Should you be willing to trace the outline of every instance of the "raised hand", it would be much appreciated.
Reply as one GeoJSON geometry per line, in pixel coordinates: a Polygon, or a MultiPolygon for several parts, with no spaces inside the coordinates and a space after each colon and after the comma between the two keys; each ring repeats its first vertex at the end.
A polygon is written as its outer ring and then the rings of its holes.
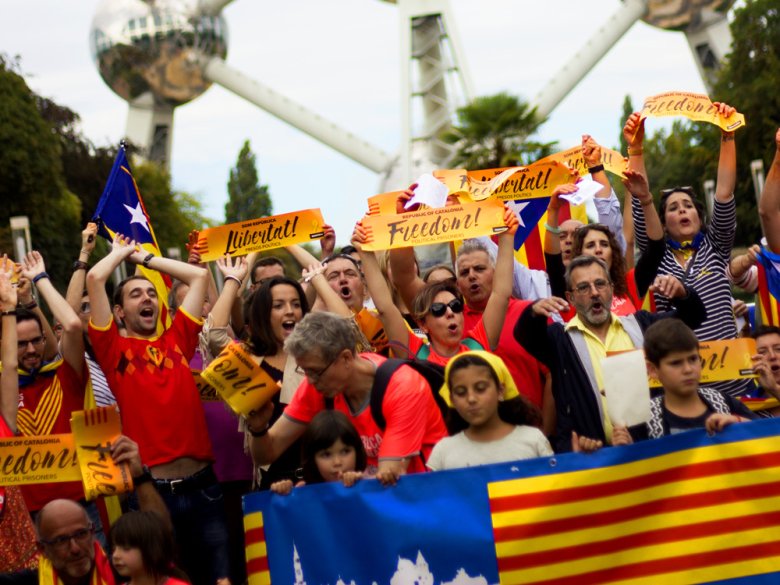
{"type": "Polygon", "coordinates": [[[216,260],[216,264],[221,273],[226,279],[231,278],[237,279],[241,284],[248,273],[248,266],[246,257],[244,256],[233,258],[227,255],[216,260]]]}
{"type": "Polygon", "coordinates": [[[623,136],[628,146],[637,148],[641,147],[643,143],[645,130],[644,127],[644,122],[639,112],[635,112],[630,115],[625,124],[623,130],[623,136]]]}
{"type": "Polygon", "coordinates": [[[589,168],[601,164],[602,147],[589,135],[585,133],[582,137],[582,152],[585,163],[589,168]]]}
{"type": "Polygon", "coordinates": [[[567,310],[569,306],[567,302],[561,298],[552,296],[548,298],[538,300],[532,305],[532,309],[535,314],[549,318],[555,313],[558,313],[567,310]]]}
{"type": "Polygon", "coordinates": [[[37,251],[27,252],[21,263],[22,267],[22,275],[32,281],[34,277],[46,272],[45,264],[41,254],[37,251]]]}
{"type": "Polygon", "coordinates": [[[626,169],[624,172],[624,178],[622,182],[626,189],[643,205],[653,204],[653,198],[646,177],[641,173],[632,169],[626,169]]]}

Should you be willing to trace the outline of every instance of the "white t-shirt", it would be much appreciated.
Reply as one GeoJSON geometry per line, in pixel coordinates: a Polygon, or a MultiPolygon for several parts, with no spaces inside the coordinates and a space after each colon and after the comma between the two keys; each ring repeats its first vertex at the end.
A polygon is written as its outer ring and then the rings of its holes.
{"type": "Polygon", "coordinates": [[[434,471],[492,464],[553,455],[553,451],[549,442],[542,432],[536,427],[522,425],[517,427],[505,437],[496,441],[482,442],[472,441],[462,432],[450,437],[443,438],[435,445],[427,462],[427,467],[434,471]]]}

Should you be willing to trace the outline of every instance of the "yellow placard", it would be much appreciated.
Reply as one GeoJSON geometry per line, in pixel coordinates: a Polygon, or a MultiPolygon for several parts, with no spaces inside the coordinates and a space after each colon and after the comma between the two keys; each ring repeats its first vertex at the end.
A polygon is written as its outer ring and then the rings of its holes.
{"type": "Polygon", "coordinates": [[[4,258],[0,257],[0,265],[2,268],[3,272],[7,271],[11,271],[11,275],[10,282],[13,284],[17,284],[19,280],[21,273],[21,265],[12,261],[10,258],[4,258]]]}
{"type": "Polygon", "coordinates": [[[118,410],[115,405],[80,411],[73,411],[70,422],[77,449],[79,463],[86,499],[93,500],[100,496],[110,496],[132,491],[133,485],[128,463],[116,464],[111,456],[111,446],[121,433],[121,424],[118,410]]]}
{"type": "Polygon", "coordinates": [[[323,229],[324,220],[319,209],[308,209],[295,212],[260,218],[201,230],[197,246],[203,262],[207,262],[215,260],[227,254],[236,257],[259,251],[287,246],[322,238],[324,234],[323,229]]]}
{"type": "Polygon", "coordinates": [[[495,199],[482,202],[447,206],[442,208],[428,209],[396,215],[386,215],[366,216],[361,220],[369,241],[362,245],[364,250],[371,251],[445,242],[501,233],[507,229],[503,219],[504,213],[504,204],[495,199]]]}
{"type": "Polygon", "coordinates": [[[74,437],[70,434],[58,434],[41,436],[20,436],[0,439],[0,485],[19,485],[79,481],[81,477],[74,437]]]}
{"type": "Polygon", "coordinates": [[[266,403],[280,390],[280,384],[272,379],[270,375],[254,361],[252,357],[243,347],[241,343],[231,343],[209,365],[201,374],[202,379],[212,386],[227,404],[238,414],[246,416],[266,403]]]}
{"type": "Polygon", "coordinates": [[[221,401],[221,398],[213,387],[206,382],[202,377],[200,371],[195,370],[191,370],[192,374],[202,402],[208,402],[221,401]]]}
{"type": "MultiPolygon", "coordinates": [[[[702,384],[739,379],[754,379],[758,376],[753,372],[753,366],[751,358],[756,352],[755,340],[750,338],[732,339],[700,342],[699,350],[702,366],[700,380],[702,384]]],[[[649,376],[650,387],[661,387],[660,382],[649,376]]]]}
{"type": "Polygon", "coordinates": [[[396,203],[399,195],[401,195],[404,191],[393,191],[372,196],[368,198],[368,211],[367,215],[380,215],[378,214],[390,215],[396,213],[396,203]]]}
{"type": "Polygon", "coordinates": [[[780,407],[780,401],[775,397],[762,398],[740,397],[740,399],[744,405],[754,412],[764,410],[773,410],[780,407]]]}
{"type": "MultiPolygon", "coordinates": [[[[556,161],[564,164],[577,171],[578,175],[581,177],[589,174],[588,167],[582,155],[582,147],[578,145],[563,151],[553,154],[538,161],[539,163],[544,162],[556,161]]],[[[628,164],[627,160],[617,151],[601,147],[601,164],[603,164],[606,171],[618,176],[623,177],[628,164]]]]}
{"type": "Polygon", "coordinates": [[[547,160],[549,161],[538,161],[526,167],[515,167],[467,171],[463,169],[443,170],[434,171],[434,175],[447,186],[450,194],[467,197],[474,201],[482,201],[492,197],[504,201],[548,197],[558,185],[573,182],[573,171],[560,161],[547,160]]]}
{"type": "Polygon", "coordinates": [[[725,131],[731,132],[746,125],[744,115],[737,111],[728,117],[722,117],[707,95],[684,92],[668,92],[646,98],[640,114],[642,120],[648,117],[682,116],[695,121],[710,122],[725,131]]]}

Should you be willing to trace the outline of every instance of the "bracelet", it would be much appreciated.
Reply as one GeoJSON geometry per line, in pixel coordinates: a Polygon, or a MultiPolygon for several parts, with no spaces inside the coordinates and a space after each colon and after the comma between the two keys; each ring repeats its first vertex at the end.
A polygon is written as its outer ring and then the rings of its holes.
{"type": "Polygon", "coordinates": [[[314,273],[307,276],[303,279],[304,283],[309,283],[314,278],[319,275],[320,275],[324,274],[321,272],[314,272],[314,273]]]}
{"type": "Polygon", "coordinates": [[[143,267],[148,268],[149,268],[150,261],[156,256],[152,253],[150,253],[143,259],[142,263],[143,267]]]}
{"type": "Polygon", "coordinates": [[[267,424],[265,428],[257,432],[253,431],[247,424],[247,428],[251,436],[255,438],[260,438],[268,434],[271,425],[267,424]]]}
{"type": "Polygon", "coordinates": [[[17,310],[15,309],[9,309],[11,310],[0,311],[0,316],[16,316],[17,314],[17,310]]]}
{"type": "Polygon", "coordinates": [[[38,303],[34,300],[32,300],[32,301],[26,304],[22,305],[22,307],[26,310],[30,311],[35,309],[38,307],[38,303]]]}
{"type": "Polygon", "coordinates": [[[228,275],[224,277],[225,282],[229,281],[227,280],[232,280],[236,282],[240,288],[242,284],[243,283],[241,279],[233,275],[228,275]]]}
{"type": "Polygon", "coordinates": [[[603,164],[600,164],[593,167],[589,167],[588,170],[590,174],[593,174],[599,172],[604,171],[604,167],[605,168],[603,164]]]}
{"type": "Polygon", "coordinates": [[[551,233],[556,234],[560,234],[561,230],[560,231],[560,227],[552,227],[550,224],[546,223],[544,225],[545,229],[551,233]]]}
{"type": "Polygon", "coordinates": [[[728,134],[723,134],[721,140],[723,142],[735,141],[735,136],[732,132],[728,134]]]}
{"type": "Polygon", "coordinates": [[[45,271],[38,274],[34,277],[32,279],[32,283],[35,284],[40,280],[44,278],[48,279],[50,278],[47,272],[46,273],[45,271]]]}
{"type": "Polygon", "coordinates": [[[629,156],[641,156],[643,153],[643,149],[642,147],[636,148],[628,147],[627,150],[629,156]]]}
{"type": "Polygon", "coordinates": [[[72,266],[73,271],[83,270],[87,271],[89,269],[89,265],[85,262],[79,260],[75,260],[72,266]]]}

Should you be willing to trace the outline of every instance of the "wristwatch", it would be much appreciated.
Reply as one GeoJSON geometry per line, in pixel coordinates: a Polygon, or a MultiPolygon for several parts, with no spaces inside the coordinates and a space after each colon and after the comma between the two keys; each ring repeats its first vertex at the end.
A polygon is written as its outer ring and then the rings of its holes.
{"type": "Polygon", "coordinates": [[[153,481],[153,478],[150,469],[146,465],[142,465],[142,473],[138,476],[132,478],[133,482],[135,488],[145,483],[153,481]]]}

